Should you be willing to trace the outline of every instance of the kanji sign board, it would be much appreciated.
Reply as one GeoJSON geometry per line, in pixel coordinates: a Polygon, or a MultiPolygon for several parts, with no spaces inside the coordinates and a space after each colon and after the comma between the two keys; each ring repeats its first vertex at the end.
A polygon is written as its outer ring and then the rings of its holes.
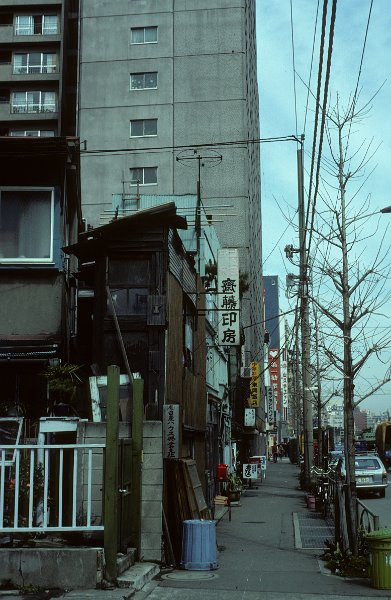
{"type": "Polygon", "coordinates": [[[226,248],[218,250],[218,289],[217,300],[219,313],[218,332],[218,343],[223,346],[229,346],[240,345],[239,301],[239,258],[237,249],[226,248]]]}
{"type": "Polygon", "coordinates": [[[243,466],[243,478],[246,479],[257,479],[258,475],[258,467],[257,463],[249,463],[241,465],[243,466]]]}

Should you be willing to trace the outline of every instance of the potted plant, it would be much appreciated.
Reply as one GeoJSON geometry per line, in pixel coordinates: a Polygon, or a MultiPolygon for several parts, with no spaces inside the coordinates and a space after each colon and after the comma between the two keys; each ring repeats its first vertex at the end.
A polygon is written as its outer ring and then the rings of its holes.
{"type": "Polygon", "coordinates": [[[243,487],[243,481],[236,473],[232,472],[233,473],[228,473],[227,477],[226,490],[227,495],[230,502],[239,501],[243,487]]]}

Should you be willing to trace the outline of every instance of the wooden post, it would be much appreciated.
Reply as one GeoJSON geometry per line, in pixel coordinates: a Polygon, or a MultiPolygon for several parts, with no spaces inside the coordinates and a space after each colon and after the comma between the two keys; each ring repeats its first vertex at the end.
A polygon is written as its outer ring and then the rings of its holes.
{"type": "Polygon", "coordinates": [[[133,404],[132,427],[132,483],[131,506],[131,544],[136,550],[137,558],[140,558],[141,534],[141,497],[142,475],[143,428],[143,417],[144,413],[143,406],[143,380],[134,378],[133,381],[133,404]]]}
{"type": "Polygon", "coordinates": [[[107,374],[107,412],[106,435],[106,447],[104,481],[104,546],[106,566],[105,573],[105,578],[110,582],[116,581],[117,577],[117,562],[116,560],[118,548],[118,447],[120,371],[118,366],[113,365],[108,367],[107,374]]]}

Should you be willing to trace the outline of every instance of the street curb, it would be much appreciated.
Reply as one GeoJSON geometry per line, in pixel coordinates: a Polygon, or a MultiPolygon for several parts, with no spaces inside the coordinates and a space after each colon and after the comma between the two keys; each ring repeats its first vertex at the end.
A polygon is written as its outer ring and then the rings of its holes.
{"type": "Polygon", "coordinates": [[[302,541],[301,539],[299,522],[298,517],[296,512],[293,512],[293,522],[294,530],[295,548],[299,549],[303,549],[302,541]]]}

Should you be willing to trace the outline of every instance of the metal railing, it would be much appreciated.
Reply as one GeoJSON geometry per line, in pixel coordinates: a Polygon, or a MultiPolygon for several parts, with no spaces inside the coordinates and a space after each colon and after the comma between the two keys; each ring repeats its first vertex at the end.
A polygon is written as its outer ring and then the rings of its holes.
{"type": "Polygon", "coordinates": [[[369,533],[376,530],[380,529],[380,521],[379,516],[372,512],[364,503],[357,499],[357,524],[358,530],[364,532],[369,533]]]}
{"type": "Polygon", "coordinates": [[[0,449],[0,532],[93,531],[103,530],[101,504],[102,506],[102,492],[103,452],[106,444],[82,444],[46,445],[3,445],[0,449]]]}

